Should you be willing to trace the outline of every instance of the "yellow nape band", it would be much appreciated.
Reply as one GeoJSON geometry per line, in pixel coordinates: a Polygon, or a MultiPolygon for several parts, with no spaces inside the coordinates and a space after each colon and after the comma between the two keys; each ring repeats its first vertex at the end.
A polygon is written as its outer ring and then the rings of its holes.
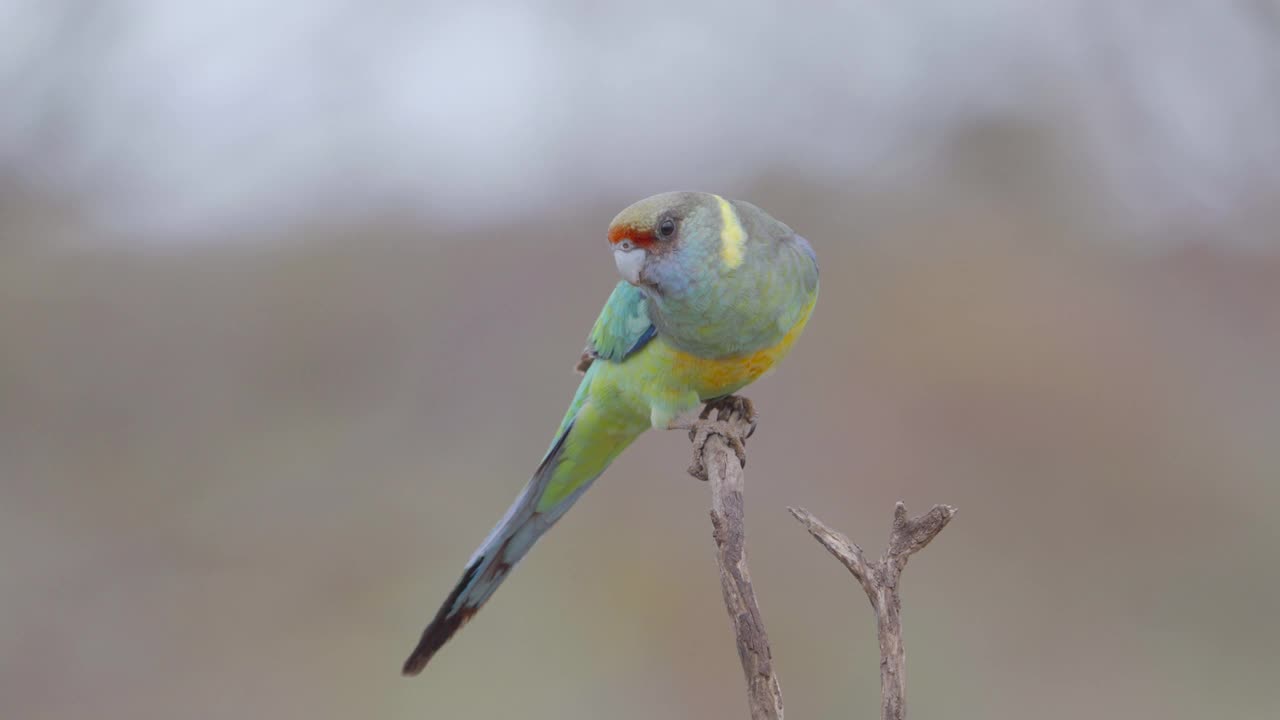
{"type": "Polygon", "coordinates": [[[722,219],[721,244],[721,259],[730,270],[736,268],[743,262],[743,248],[746,239],[744,230],[734,209],[730,203],[720,196],[715,196],[719,203],[722,219]]]}

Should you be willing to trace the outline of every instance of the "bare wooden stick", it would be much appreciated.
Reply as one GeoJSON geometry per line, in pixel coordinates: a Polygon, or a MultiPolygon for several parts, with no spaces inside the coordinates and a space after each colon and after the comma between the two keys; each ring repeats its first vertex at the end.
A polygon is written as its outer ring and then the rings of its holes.
{"type": "Polygon", "coordinates": [[[868,563],[859,547],[842,534],[832,530],[806,510],[792,507],[788,509],[809,531],[813,537],[846,566],[862,586],[876,614],[881,666],[882,720],[904,720],[906,716],[905,691],[905,651],[902,638],[899,580],[909,557],[924,548],[948,523],[957,511],[953,506],[935,505],[928,513],[908,519],[904,503],[898,502],[895,507],[893,524],[888,547],[884,555],[876,562],[868,563]]]}
{"type": "Polygon", "coordinates": [[[711,482],[711,517],[723,597],[734,628],[739,656],[747,683],[750,712],[752,720],[781,720],[784,712],[781,691],[773,666],[770,646],[750,578],[745,548],[743,462],[738,453],[742,446],[742,439],[749,435],[753,425],[742,413],[721,410],[716,421],[703,420],[695,424],[691,436],[694,446],[694,463],[689,473],[711,482]]]}
{"type": "MultiPolygon", "coordinates": [[[[712,494],[711,518],[723,595],[734,628],[739,656],[747,682],[749,706],[753,720],[782,719],[783,709],[780,687],[773,667],[770,646],[751,582],[745,550],[744,493],[745,440],[754,430],[755,411],[747,399],[728,397],[709,405],[689,428],[695,456],[688,473],[710,482],[712,494]],[[714,409],[717,418],[709,418],[714,409]]],[[[939,504],[923,515],[909,519],[904,503],[897,502],[887,551],[877,562],[867,563],[861,549],[844,535],[829,528],[805,509],[787,508],[813,536],[850,570],[863,588],[875,612],[881,662],[882,720],[905,720],[905,651],[902,639],[899,581],[909,557],[929,544],[957,513],[954,507],[939,504]]]]}

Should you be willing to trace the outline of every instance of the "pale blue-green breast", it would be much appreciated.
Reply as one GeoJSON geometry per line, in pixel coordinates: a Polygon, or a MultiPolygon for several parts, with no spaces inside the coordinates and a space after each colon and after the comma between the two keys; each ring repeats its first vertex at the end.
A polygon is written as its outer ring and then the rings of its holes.
{"type": "Polygon", "coordinates": [[[659,333],[680,350],[702,357],[734,357],[774,346],[797,323],[818,290],[818,270],[811,247],[786,226],[746,203],[725,201],[721,207],[723,214],[717,233],[696,239],[702,246],[688,249],[689,271],[695,279],[684,289],[652,297],[650,313],[659,333]]]}

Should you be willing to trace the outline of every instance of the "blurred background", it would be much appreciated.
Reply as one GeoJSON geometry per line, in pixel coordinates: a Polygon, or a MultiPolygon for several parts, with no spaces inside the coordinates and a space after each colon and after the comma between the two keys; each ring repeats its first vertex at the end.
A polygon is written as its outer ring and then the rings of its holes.
{"type": "Polygon", "coordinates": [[[706,487],[684,475],[690,446],[680,432],[644,436],[526,560],[483,613],[416,680],[401,679],[398,666],[473,551],[535,467],[578,380],[570,370],[616,275],[602,235],[614,213],[638,198],[669,189],[702,189],[756,202],[810,238],[822,262],[823,295],[807,333],[780,371],[749,391],[764,414],[747,473],[751,565],[792,717],[872,717],[879,702],[873,618],[857,585],[784,511],[800,504],[878,554],[896,499],[918,512],[939,501],[960,507],[958,520],[910,566],[904,585],[911,707],[920,718],[1280,717],[1280,525],[1280,6],[1268,0],[859,2],[814,7],[765,3],[427,3],[0,0],[0,716],[6,718],[718,718],[745,717],[743,683],[713,564],[706,487]]]}

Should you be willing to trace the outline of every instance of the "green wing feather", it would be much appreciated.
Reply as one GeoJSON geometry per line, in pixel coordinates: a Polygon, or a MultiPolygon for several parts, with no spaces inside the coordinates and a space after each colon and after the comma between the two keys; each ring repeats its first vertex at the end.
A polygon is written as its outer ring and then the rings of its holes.
{"type": "Polygon", "coordinates": [[[589,334],[588,342],[577,367],[580,372],[585,372],[595,358],[620,362],[641,348],[654,337],[656,331],[648,313],[647,301],[641,290],[625,282],[620,282],[613,291],[589,334]]]}

